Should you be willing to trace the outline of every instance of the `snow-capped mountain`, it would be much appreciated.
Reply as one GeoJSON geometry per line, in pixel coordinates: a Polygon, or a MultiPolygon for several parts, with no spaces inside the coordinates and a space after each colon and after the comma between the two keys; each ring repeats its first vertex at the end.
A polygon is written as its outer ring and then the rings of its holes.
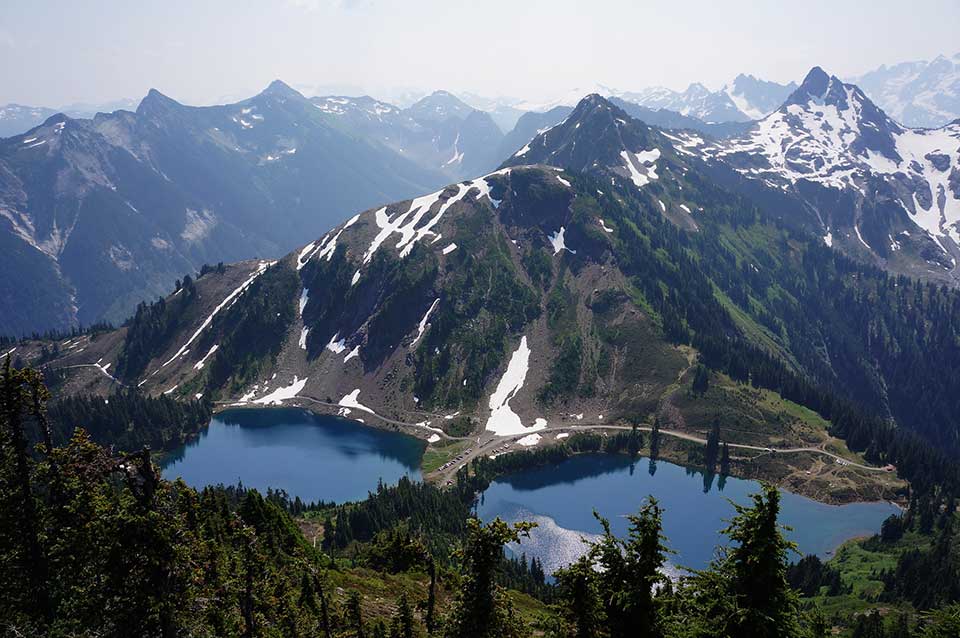
{"type": "Polygon", "coordinates": [[[776,82],[759,79],[751,75],[739,74],[733,82],[723,87],[722,92],[726,93],[737,109],[751,120],[761,119],[781,106],[784,101],[797,87],[795,81],[785,85],[776,82]]]}
{"type": "Polygon", "coordinates": [[[315,234],[360,208],[432,188],[448,181],[439,170],[427,170],[383,145],[375,145],[336,129],[316,106],[281,82],[275,82],[259,95],[235,104],[206,107],[188,107],[152,90],[134,112],[120,111],[83,120],[57,114],[26,133],[0,140],[0,249],[6,257],[4,275],[0,280],[0,333],[11,334],[90,323],[102,319],[123,321],[139,301],[168,290],[171,282],[205,263],[281,254],[300,242],[304,233],[315,234]]]}
{"type": "Polygon", "coordinates": [[[498,152],[503,133],[488,113],[474,109],[447,91],[438,91],[404,109],[367,97],[331,96],[312,98],[312,102],[326,117],[330,124],[349,134],[364,138],[371,143],[385,146],[427,170],[442,172],[452,179],[471,177],[491,171],[502,159],[498,152]]]}
{"type": "Polygon", "coordinates": [[[625,100],[652,109],[665,109],[708,122],[734,122],[747,121],[753,118],[740,110],[737,105],[725,91],[711,91],[701,83],[692,83],[685,91],[679,92],[663,87],[653,87],[636,92],[628,92],[618,96],[625,100]]]}
{"type": "Polygon", "coordinates": [[[960,52],[950,58],[941,55],[931,61],[906,62],[890,66],[884,66],[849,80],[859,87],[876,103],[895,120],[907,126],[934,128],[942,126],[960,117],[960,52]]]}
{"type": "Polygon", "coordinates": [[[516,107],[523,101],[517,98],[505,97],[491,98],[468,92],[460,92],[457,97],[474,109],[487,112],[495,122],[504,134],[509,133],[516,125],[518,120],[526,112],[516,107]]]}
{"type": "MultiPolygon", "coordinates": [[[[458,430],[508,437],[530,436],[551,426],[659,417],[679,427],[708,428],[714,413],[688,401],[696,363],[732,371],[745,384],[753,370],[772,370],[764,383],[779,382],[780,364],[870,404],[908,428],[931,421],[916,411],[916,390],[957,357],[948,327],[942,342],[917,340],[913,308],[908,316],[863,300],[893,282],[872,268],[857,269],[814,236],[768,222],[747,199],[711,181],[706,165],[672,135],[639,123],[599,95],[586,97],[563,122],[537,135],[506,167],[414,198],[365,210],[274,262],[250,261],[209,272],[191,288],[140,314],[127,328],[91,339],[69,340],[52,366],[86,388],[106,388],[115,377],[147,394],[205,398],[241,405],[295,405],[399,425],[437,443],[459,416],[458,430]],[[884,334],[884,357],[873,354],[877,334],[884,334]],[[852,304],[861,321],[849,321],[852,304]]],[[[922,288],[904,281],[905,299],[922,288]]],[[[952,392],[958,381],[948,375],[944,390],[952,392]]],[[[942,419],[952,427],[956,411],[942,419]]]]}
{"type": "Polygon", "coordinates": [[[953,281],[960,244],[960,122],[935,130],[903,128],[868,99],[856,85],[846,84],[816,66],[783,106],[738,137],[712,143],[687,135],[677,145],[679,151],[698,153],[712,164],[727,166],[749,181],[760,182],[799,197],[813,214],[827,244],[838,244],[852,253],[873,256],[893,270],[953,281]]]}

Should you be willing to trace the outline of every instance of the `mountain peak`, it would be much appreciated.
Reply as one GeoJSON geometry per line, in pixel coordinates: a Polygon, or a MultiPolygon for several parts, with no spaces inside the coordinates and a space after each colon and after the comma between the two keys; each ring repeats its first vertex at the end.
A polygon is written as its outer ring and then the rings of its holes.
{"type": "Polygon", "coordinates": [[[155,111],[159,109],[167,109],[181,106],[178,102],[163,94],[155,88],[151,88],[146,95],[141,101],[137,108],[137,112],[141,113],[149,111],[155,111]]]}
{"type": "Polygon", "coordinates": [[[814,66],[808,73],[801,84],[800,89],[811,95],[823,95],[826,91],[832,77],[824,71],[820,66],[814,66]]]}
{"type": "Polygon", "coordinates": [[[278,79],[274,79],[265,90],[261,92],[261,95],[279,97],[292,98],[303,97],[301,94],[284,82],[278,79]]]}
{"type": "Polygon", "coordinates": [[[63,122],[68,122],[71,118],[62,112],[57,113],[49,117],[43,122],[42,126],[49,126],[63,122]]]}

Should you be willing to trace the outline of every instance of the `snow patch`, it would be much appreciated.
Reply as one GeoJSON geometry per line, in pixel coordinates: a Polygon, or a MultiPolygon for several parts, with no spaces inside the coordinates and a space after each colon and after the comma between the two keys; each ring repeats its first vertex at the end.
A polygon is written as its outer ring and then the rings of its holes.
{"type": "Polygon", "coordinates": [[[358,398],[361,389],[356,389],[346,395],[339,401],[338,405],[347,408],[351,408],[367,412],[371,414],[375,414],[373,410],[359,403],[358,398]]]}
{"type": "Polygon", "coordinates": [[[280,405],[285,400],[294,398],[306,386],[307,378],[301,380],[295,375],[291,385],[277,389],[261,398],[254,401],[255,404],[270,405],[280,405]]]}
{"type": "Polygon", "coordinates": [[[535,434],[530,434],[518,440],[517,443],[519,445],[529,447],[534,446],[538,444],[542,438],[540,434],[534,433],[535,434]]]}
{"type": "Polygon", "coordinates": [[[325,347],[328,350],[336,354],[340,354],[346,349],[345,340],[341,338],[338,341],[339,332],[333,336],[325,347]]]}
{"type": "Polygon", "coordinates": [[[576,251],[568,248],[565,244],[564,236],[565,234],[565,229],[562,225],[559,230],[547,238],[554,249],[554,256],[562,250],[568,250],[571,254],[576,254],[576,251]]]}
{"type": "Polygon", "coordinates": [[[309,300],[309,293],[308,289],[304,287],[301,293],[298,304],[299,314],[302,316],[305,308],[309,300]]]}
{"type": "Polygon", "coordinates": [[[197,370],[201,370],[204,366],[209,357],[215,353],[219,347],[219,345],[215,343],[203,357],[200,361],[195,364],[194,367],[197,370]]]}
{"type": "Polygon", "coordinates": [[[503,375],[489,401],[491,412],[484,429],[494,432],[498,436],[506,436],[525,433],[545,428],[547,423],[538,419],[532,427],[525,427],[522,423],[519,416],[511,409],[509,403],[522,388],[529,366],[530,351],[527,344],[527,337],[523,336],[517,349],[513,354],[503,375]]]}
{"type": "Polygon", "coordinates": [[[418,325],[418,333],[414,340],[410,343],[410,349],[412,350],[421,338],[426,330],[428,320],[430,315],[434,311],[440,300],[438,297],[432,304],[420,321],[418,325]]]}

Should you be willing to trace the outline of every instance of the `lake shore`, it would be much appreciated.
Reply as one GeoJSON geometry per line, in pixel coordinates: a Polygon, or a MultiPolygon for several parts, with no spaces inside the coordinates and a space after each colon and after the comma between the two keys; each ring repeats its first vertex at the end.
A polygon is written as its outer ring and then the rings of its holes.
{"type": "MultiPolygon", "coordinates": [[[[818,459],[815,453],[794,452],[787,454],[773,452],[769,449],[735,451],[731,456],[730,476],[768,482],[788,491],[830,505],[861,503],[890,502],[904,508],[908,503],[906,482],[896,477],[895,473],[861,469],[850,463],[845,464],[818,459]]],[[[315,415],[336,416],[357,421],[367,426],[414,436],[429,443],[425,456],[430,455],[436,466],[453,463],[439,472],[431,467],[424,468],[424,479],[441,484],[451,480],[457,469],[477,456],[488,454],[504,445],[510,451],[530,449],[517,444],[524,435],[497,437],[486,431],[460,437],[447,435],[431,424],[444,420],[443,415],[421,412],[395,416],[411,420],[383,416],[373,411],[344,410],[343,406],[307,397],[295,397],[277,407],[251,403],[225,402],[215,406],[214,414],[229,410],[263,409],[278,407],[303,409],[315,415]]],[[[662,432],[658,458],[684,466],[704,470],[701,462],[703,444],[695,437],[680,433],[662,432]]],[[[629,429],[625,424],[583,424],[575,422],[547,428],[542,431],[537,448],[562,443],[561,435],[586,431],[606,432],[614,428],[629,429]]],[[[649,457],[649,445],[638,450],[649,457]]],[[[646,440],[649,444],[649,432],[644,432],[646,440]]]]}

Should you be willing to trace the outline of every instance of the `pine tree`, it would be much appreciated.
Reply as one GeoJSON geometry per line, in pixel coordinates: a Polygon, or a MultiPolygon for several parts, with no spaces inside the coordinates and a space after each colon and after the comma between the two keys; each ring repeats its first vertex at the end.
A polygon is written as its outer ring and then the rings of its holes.
{"type": "Polygon", "coordinates": [[[397,624],[399,629],[399,638],[413,638],[414,634],[414,622],[413,613],[407,597],[404,592],[400,598],[395,618],[397,624]]]}
{"type": "Polygon", "coordinates": [[[697,395],[701,395],[705,394],[709,386],[709,375],[705,365],[699,364],[696,368],[694,378],[692,384],[692,392],[697,395]]]}
{"type": "Polygon", "coordinates": [[[732,620],[731,634],[747,638],[785,638],[798,634],[798,603],[796,595],[786,581],[787,559],[788,553],[795,550],[795,544],[786,540],[777,521],[779,512],[780,492],[774,487],[766,486],[761,493],[752,495],[753,507],[734,504],[737,513],[724,532],[733,543],[720,570],[729,574],[730,592],[735,597],[739,612],[732,620]]]}
{"type": "Polygon", "coordinates": [[[598,589],[598,572],[594,569],[593,562],[589,555],[585,555],[566,568],[557,571],[555,575],[561,611],[566,621],[571,627],[569,634],[571,638],[596,638],[600,636],[603,619],[598,589]]]}
{"type": "Polygon", "coordinates": [[[504,543],[519,542],[521,537],[526,537],[535,525],[527,522],[516,523],[512,526],[498,518],[485,526],[476,519],[472,518],[468,521],[465,545],[458,555],[463,573],[461,588],[447,623],[445,634],[448,638],[511,638],[522,634],[522,628],[508,599],[504,597],[495,580],[497,570],[502,560],[504,543]]]}
{"type": "Polygon", "coordinates": [[[355,590],[351,590],[348,596],[347,605],[347,611],[350,624],[355,634],[356,638],[364,638],[364,625],[362,615],[360,594],[355,590]]]}
{"type": "Polygon", "coordinates": [[[616,538],[611,532],[609,522],[595,513],[604,530],[603,537],[591,547],[591,557],[600,566],[599,591],[604,607],[607,627],[611,638],[625,638],[636,635],[655,637],[661,635],[663,630],[659,617],[659,605],[655,599],[656,588],[666,582],[662,571],[668,549],[663,543],[662,526],[662,511],[656,499],[650,496],[636,515],[627,516],[630,523],[628,539],[624,541],[616,538]]]}

